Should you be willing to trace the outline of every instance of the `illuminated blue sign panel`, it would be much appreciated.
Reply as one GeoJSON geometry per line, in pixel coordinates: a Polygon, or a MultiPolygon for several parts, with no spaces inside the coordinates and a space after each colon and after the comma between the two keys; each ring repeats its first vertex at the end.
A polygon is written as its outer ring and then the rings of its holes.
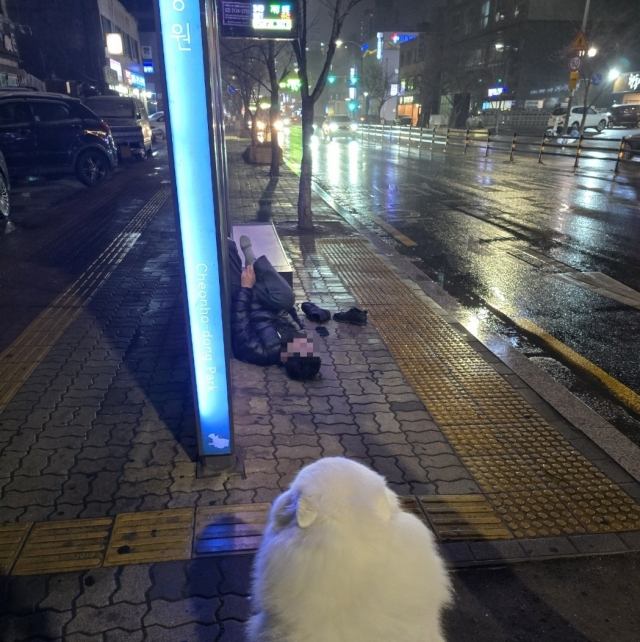
{"type": "Polygon", "coordinates": [[[199,420],[200,455],[226,455],[233,450],[224,334],[217,225],[219,203],[214,201],[211,139],[206,133],[212,129],[207,106],[206,88],[208,81],[204,65],[203,34],[199,0],[158,0],[166,77],[170,135],[184,269],[189,330],[193,366],[197,416],[199,420]]]}

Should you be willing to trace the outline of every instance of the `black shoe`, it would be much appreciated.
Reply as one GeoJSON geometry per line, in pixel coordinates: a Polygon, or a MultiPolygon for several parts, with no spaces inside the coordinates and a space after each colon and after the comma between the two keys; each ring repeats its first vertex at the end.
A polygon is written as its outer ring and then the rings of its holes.
{"type": "Polygon", "coordinates": [[[367,311],[359,309],[355,307],[346,312],[341,312],[333,314],[333,319],[336,321],[350,324],[364,326],[367,322],[367,311]]]}
{"type": "Polygon", "coordinates": [[[306,317],[313,322],[318,323],[323,323],[328,321],[331,319],[331,315],[330,311],[321,308],[315,304],[310,302],[306,302],[301,304],[301,308],[306,317]]]}

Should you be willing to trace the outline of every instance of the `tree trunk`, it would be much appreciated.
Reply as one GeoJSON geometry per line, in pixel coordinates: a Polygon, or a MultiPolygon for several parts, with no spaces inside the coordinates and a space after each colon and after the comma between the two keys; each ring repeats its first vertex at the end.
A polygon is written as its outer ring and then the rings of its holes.
{"type": "Polygon", "coordinates": [[[302,156],[299,187],[298,206],[298,227],[302,230],[314,230],[311,201],[312,159],[311,141],[313,133],[314,107],[314,103],[311,98],[303,99],[302,106],[302,156]]]}
{"type": "Polygon", "coordinates": [[[275,124],[278,120],[279,116],[279,98],[277,91],[274,98],[274,92],[272,92],[271,97],[270,115],[271,137],[271,153],[270,176],[273,177],[279,177],[280,173],[280,148],[278,138],[278,132],[275,127],[275,124]]]}

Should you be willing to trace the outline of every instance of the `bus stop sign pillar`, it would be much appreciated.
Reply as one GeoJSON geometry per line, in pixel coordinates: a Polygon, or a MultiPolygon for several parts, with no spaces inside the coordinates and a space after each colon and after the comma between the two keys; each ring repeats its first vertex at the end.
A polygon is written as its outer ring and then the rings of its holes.
{"type": "Polygon", "coordinates": [[[235,467],[235,458],[230,389],[227,261],[226,196],[223,192],[226,186],[223,131],[219,108],[219,62],[217,49],[211,52],[210,43],[217,42],[217,22],[209,0],[156,0],[156,13],[160,27],[161,56],[165,73],[165,109],[167,113],[168,145],[174,184],[174,204],[181,251],[188,340],[194,396],[200,475],[212,474],[235,467]]]}

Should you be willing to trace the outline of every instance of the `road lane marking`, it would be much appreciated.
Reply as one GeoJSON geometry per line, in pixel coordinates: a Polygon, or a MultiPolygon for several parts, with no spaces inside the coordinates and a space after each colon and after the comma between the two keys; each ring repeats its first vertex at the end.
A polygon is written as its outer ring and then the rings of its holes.
{"type": "Polygon", "coordinates": [[[135,244],[143,231],[170,195],[171,191],[169,187],[162,187],[140,210],[78,279],[35,318],[10,346],[0,353],[0,414],[4,410],[16,393],[28,379],[50,350],[78,316],[86,305],[97,293],[135,244]]]}
{"type": "Polygon", "coordinates": [[[368,217],[380,226],[394,238],[401,243],[408,247],[417,247],[417,243],[399,231],[394,227],[378,216],[373,214],[369,214],[368,217]]]}
{"type": "Polygon", "coordinates": [[[555,278],[571,285],[596,293],[634,308],[640,309],[640,292],[636,291],[620,282],[600,272],[575,272],[565,272],[552,275],[555,278]]]}
{"type": "Polygon", "coordinates": [[[526,318],[510,318],[516,326],[528,333],[537,337],[550,349],[574,367],[598,379],[610,393],[624,405],[635,413],[640,415],[640,396],[625,385],[545,331],[526,318]]]}

